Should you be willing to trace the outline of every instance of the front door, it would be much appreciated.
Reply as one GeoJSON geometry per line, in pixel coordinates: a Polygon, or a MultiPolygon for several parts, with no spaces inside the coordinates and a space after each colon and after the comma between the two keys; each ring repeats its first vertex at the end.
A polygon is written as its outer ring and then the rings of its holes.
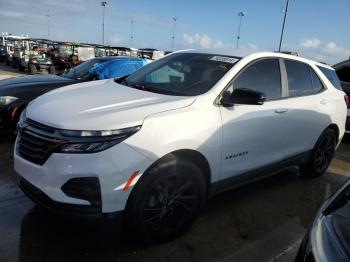
{"type": "Polygon", "coordinates": [[[265,93],[266,101],[263,105],[235,105],[231,107],[220,106],[223,129],[222,165],[222,179],[228,178],[243,173],[277,162],[281,159],[281,152],[283,152],[279,142],[283,135],[281,126],[284,111],[281,105],[282,89],[279,60],[275,58],[264,58],[251,63],[238,74],[228,86],[226,90],[232,93],[233,90],[239,88],[245,88],[254,90],[265,93]]]}

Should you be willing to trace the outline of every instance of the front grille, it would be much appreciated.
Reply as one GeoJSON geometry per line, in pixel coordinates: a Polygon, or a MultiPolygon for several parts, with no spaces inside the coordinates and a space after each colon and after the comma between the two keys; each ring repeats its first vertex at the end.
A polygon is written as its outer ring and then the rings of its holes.
{"type": "Polygon", "coordinates": [[[17,154],[23,158],[35,164],[39,165],[43,165],[55,149],[63,142],[61,139],[55,138],[53,134],[55,131],[53,128],[47,127],[31,120],[26,121],[26,125],[20,130],[18,135],[17,150],[17,154]]]}

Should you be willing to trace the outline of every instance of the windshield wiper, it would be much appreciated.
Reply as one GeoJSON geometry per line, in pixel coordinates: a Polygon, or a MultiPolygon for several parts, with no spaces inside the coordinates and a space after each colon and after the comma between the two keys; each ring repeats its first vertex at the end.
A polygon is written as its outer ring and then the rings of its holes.
{"type": "Polygon", "coordinates": [[[139,89],[145,91],[150,91],[150,89],[144,85],[142,84],[134,84],[130,87],[137,89],[139,89]]]}
{"type": "Polygon", "coordinates": [[[130,74],[120,77],[114,79],[114,82],[127,86],[129,86],[129,84],[127,80],[126,79],[129,75],[130,74]]]}

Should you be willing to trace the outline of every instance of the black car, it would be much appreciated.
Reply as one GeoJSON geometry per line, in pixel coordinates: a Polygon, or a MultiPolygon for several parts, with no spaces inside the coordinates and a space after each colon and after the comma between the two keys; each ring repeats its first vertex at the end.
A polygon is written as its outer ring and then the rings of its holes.
{"type": "Polygon", "coordinates": [[[20,114],[30,101],[45,93],[60,87],[81,82],[96,80],[100,80],[109,78],[120,77],[130,74],[147,63],[145,59],[140,58],[122,57],[104,57],[91,59],[72,69],[60,75],[51,75],[29,76],[0,80],[0,131],[12,131],[14,130],[19,119],[20,114]]]}
{"type": "MultiPolygon", "coordinates": [[[[342,88],[345,93],[350,97],[350,57],[349,60],[346,60],[334,65],[333,67],[335,70],[339,79],[340,79],[342,88]]],[[[346,123],[346,129],[345,133],[349,135],[350,135],[350,103],[348,106],[347,120],[346,123]]]]}
{"type": "Polygon", "coordinates": [[[331,262],[335,261],[340,262],[350,261],[350,180],[348,180],[337,192],[324,203],[320,209],[302,242],[295,261],[298,262],[331,262]]]}

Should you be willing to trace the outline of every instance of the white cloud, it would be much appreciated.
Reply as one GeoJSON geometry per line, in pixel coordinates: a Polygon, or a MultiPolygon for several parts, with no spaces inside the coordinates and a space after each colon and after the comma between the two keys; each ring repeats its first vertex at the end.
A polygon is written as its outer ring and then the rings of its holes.
{"type": "Polygon", "coordinates": [[[300,42],[300,46],[306,48],[318,48],[320,46],[321,42],[322,41],[316,38],[313,39],[302,39],[300,42]]]}
{"type": "Polygon", "coordinates": [[[193,48],[206,49],[211,51],[220,53],[224,54],[237,55],[242,55],[240,56],[246,55],[250,53],[259,51],[260,49],[254,44],[249,43],[240,45],[239,50],[235,47],[234,43],[225,43],[220,40],[211,38],[206,34],[201,34],[197,33],[192,35],[185,33],[183,36],[183,48],[193,48]]]}
{"type": "Polygon", "coordinates": [[[350,54],[350,50],[339,46],[333,41],[324,43],[320,40],[315,38],[313,39],[302,39],[299,43],[299,53],[303,56],[318,61],[326,62],[332,64],[349,58],[350,54]]]}
{"type": "Polygon", "coordinates": [[[191,45],[196,45],[200,47],[201,48],[211,48],[212,46],[212,40],[209,36],[205,34],[201,35],[197,33],[196,34],[192,36],[187,34],[184,34],[183,37],[185,43],[191,45]]]}

